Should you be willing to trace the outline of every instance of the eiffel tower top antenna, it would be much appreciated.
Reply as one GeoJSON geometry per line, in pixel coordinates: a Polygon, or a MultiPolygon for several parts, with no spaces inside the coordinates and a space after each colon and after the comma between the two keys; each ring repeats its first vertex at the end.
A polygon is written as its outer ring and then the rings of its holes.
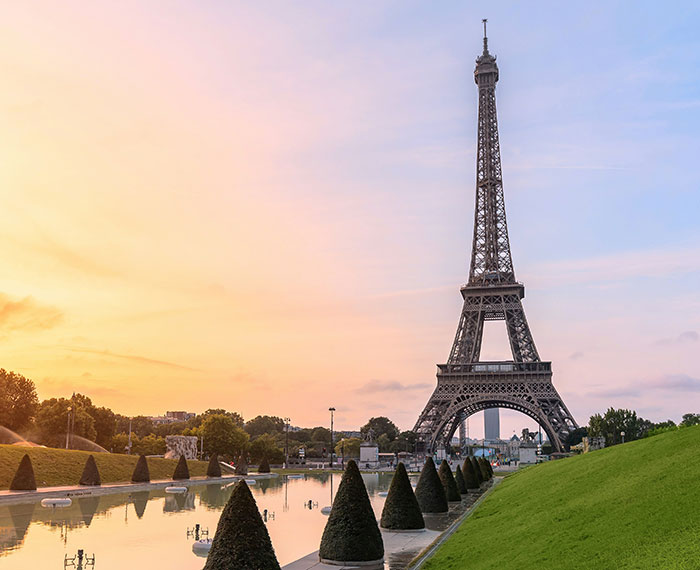
{"type": "Polygon", "coordinates": [[[483,48],[483,52],[484,54],[488,54],[488,40],[487,36],[486,25],[488,20],[486,19],[482,19],[484,29],[483,48]]]}

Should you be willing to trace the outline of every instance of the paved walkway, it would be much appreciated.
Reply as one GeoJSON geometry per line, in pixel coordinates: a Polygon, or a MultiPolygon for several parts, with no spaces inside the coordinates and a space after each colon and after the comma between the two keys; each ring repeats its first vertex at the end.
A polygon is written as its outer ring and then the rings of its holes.
{"type": "MultiPolygon", "coordinates": [[[[407,568],[411,562],[420,557],[422,561],[433,553],[435,549],[459,527],[463,521],[503,478],[495,477],[492,484],[484,491],[466,495],[460,503],[450,503],[450,512],[443,515],[424,515],[427,529],[422,532],[394,532],[381,529],[385,549],[384,568],[390,570],[401,570],[407,568]]],[[[316,551],[296,561],[284,566],[282,570],[364,570],[358,566],[338,566],[320,563],[319,552],[316,551]]]]}
{"type": "Polygon", "coordinates": [[[273,472],[269,474],[231,475],[214,478],[208,477],[193,477],[188,480],[179,480],[175,481],[171,479],[152,481],[148,483],[135,483],[125,482],[104,484],[100,486],[83,486],[79,485],[47,487],[41,487],[34,491],[20,491],[0,490],[0,505],[37,502],[42,499],[50,497],[66,497],[97,496],[125,492],[133,492],[173,486],[183,486],[187,487],[204,483],[219,483],[234,482],[241,479],[264,479],[279,476],[273,472]]]}
{"type": "MultiPolygon", "coordinates": [[[[382,530],[382,537],[384,542],[385,556],[385,564],[389,564],[389,568],[393,568],[405,561],[406,565],[440,536],[441,532],[433,530],[425,530],[421,532],[407,532],[401,533],[382,530]]],[[[319,561],[319,552],[316,551],[296,561],[284,566],[283,570],[329,570],[355,569],[359,566],[340,566],[324,564],[319,561]]]]}

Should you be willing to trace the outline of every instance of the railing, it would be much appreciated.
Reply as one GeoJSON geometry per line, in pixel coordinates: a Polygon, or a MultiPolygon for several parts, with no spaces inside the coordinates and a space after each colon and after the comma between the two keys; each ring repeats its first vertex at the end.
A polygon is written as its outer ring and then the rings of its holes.
{"type": "Polygon", "coordinates": [[[551,372],[551,362],[523,362],[501,361],[495,361],[491,362],[480,362],[465,364],[438,364],[439,373],[446,374],[462,374],[466,373],[489,374],[498,374],[510,372],[531,373],[547,373],[551,372]]]}

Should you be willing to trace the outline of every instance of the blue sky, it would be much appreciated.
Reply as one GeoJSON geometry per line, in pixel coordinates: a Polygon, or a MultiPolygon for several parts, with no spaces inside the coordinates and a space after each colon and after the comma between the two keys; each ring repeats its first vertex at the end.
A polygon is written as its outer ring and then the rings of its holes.
{"type": "MultiPolygon", "coordinates": [[[[596,2],[580,6],[561,3],[369,2],[265,2],[95,3],[29,3],[4,8],[3,69],[8,86],[0,101],[6,121],[6,158],[0,177],[7,191],[0,261],[13,269],[0,282],[0,324],[5,328],[5,366],[33,377],[42,398],[82,391],[124,413],[163,413],[159,408],[212,407],[206,394],[191,394],[190,386],[209,381],[219,387],[216,404],[250,415],[289,415],[301,426],[327,422],[327,406],[337,407],[337,426],[352,430],[372,415],[388,415],[404,429],[411,428],[435,384],[435,364],[446,360],[458,320],[471,247],[477,114],[473,64],[481,49],[481,18],[489,18],[489,43],[501,69],[497,92],[507,213],[516,274],[526,285],[525,307],[541,357],[554,362],[554,382],[580,424],[609,406],[633,408],[652,420],[679,419],[683,412],[699,412],[700,366],[695,356],[700,346],[700,191],[700,80],[700,9],[694,3],[596,2]],[[131,397],[135,386],[146,391],[140,401],[131,397]]],[[[503,333],[489,326],[484,358],[505,357],[503,333]]],[[[524,418],[503,418],[505,435],[524,426],[524,418]]]]}

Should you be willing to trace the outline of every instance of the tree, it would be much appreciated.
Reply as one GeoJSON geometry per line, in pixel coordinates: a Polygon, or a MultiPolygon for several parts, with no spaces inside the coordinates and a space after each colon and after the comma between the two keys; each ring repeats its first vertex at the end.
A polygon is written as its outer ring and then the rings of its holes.
{"type": "Polygon", "coordinates": [[[207,469],[207,477],[221,477],[222,475],[221,468],[219,462],[218,456],[215,454],[210,457],[207,469]]]}
{"type": "Polygon", "coordinates": [[[382,559],[384,554],[383,540],[360,472],[355,462],[350,459],[345,470],[326,525],[323,534],[319,551],[321,561],[328,560],[339,562],[346,561],[373,561],[382,559]]]}
{"type": "Polygon", "coordinates": [[[236,425],[230,417],[224,415],[212,414],[206,418],[199,429],[201,434],[204,439],[204,452],[208,455],[222,455],[230,457],[235,457],[247,450],[248,445],[249,435],[241,428],[236,425]]]}
{"type": "Polygon", "coordinates": [[[227,570],[241,568],[260,570],[280,570],[268,532],[260,514],[256,503],[245,481],[240,481],[235,486],[229,500],[221,514],[204,570],[227,570]]]}
{"type": "Polygon", "coordinates": [[[280,433],[284,430],[285,424],[283,419],[275,416],[260,415],[248,421],[245,425],[245,431],[252,437],[258,436],[267,433],[271,434],[280,433]]]}
{"type": "Polygon", "coordinates": [[[187,423],[189,428],[199,428],[209,415],[223,415],[229,417],[237,427],[244,427],[245,422],[242,416],[236,412],[229,412],[223,409],[209,409],[204,412],[195,416],[196,417],[190,419],[187,423]]]}
{"type": "Polygon", "coordinates": [[[417,440],[417,435],[412,431],[405,431],[400,433],[398,437],[393,441],[391,443],[389,451],[394,453],[405,452],[413,452],[415,448],[415,444],[417,440]]]}
{"type": "Polygon", "coordinates": [[[15,475],[10,485],[10,490],[37,490],[35,479],[34,470],[29,455],[25,454],[21,460],[15,475]]]}
{"type": "Polygon", "coordinates": [[[570,449],[571,446],[577,445],[581,442],[583,438],[588,436],[588,428],[585,426],[574,429],[570,432],[565,442],[566,449],[570,449]]]}
{"type": "Polygon", "coordinates": [[[457,502],[461,500],[460,493],[448,462],[445,458],[441,463],[438,473],[441,482],[445,491],[448,502],[457,502]]]}
{"type": "Polygon", "coordinates": [[[136,436],[132,436],[132,453],[142,455],[163,455],[166,451],[166,444],[165,439],[154,434],[149,434],[141,439],[136,436]]]}
{"type": "Polygon", "coordinates": [[[173,476],[173,480],[186,480],[190,478],[189,470],[187,462],[184,455],[180,455],[180,457],[176,466],[173,476]]]}
{"type": "Polygon", "coordinates": [[[335,446],[335,452],[338,457],[353,458],[359,458],[360,452],[360,445],[363,441],[358,438],[342,438],[335,446]]]}
{"type": "Polygon", "coordinates": [[[395,424],[388,418],[383,416],[378,417],[372,417],[365,425],[361,427],[361,432],[365,437],[371,429],[375,440],[383,434],[386,434],[389,441],[390,442],[396,439],[399,435],[399,430],[395,424]]]}
{"type": "Polygon", "coordinates": [[[324,427],[317,427],[312,430],[311,436],[311,441],[316,442],[330,443],[330,430],[324,427]]]}
{"type": "Polygon", "coordinates": [[[42,402],[37,413],[36,422],[41,442],[49,446],[60,447],[65,446],[66,432],[68,425],[69,407],[71,416],[72,433],[87,440],[94,441],[96,436],[95,423],[85,408],[84,402],[79,399],[74,401],[63,398],[52,398],[42,402]]]}
{"type": "Polygon", "coordinates": [[[131,418],[118,414],[116,416],[116,424],[115,429],[116,433],[129,433],[130,422],[131,424],[131,431],[140,437],[144,437],[149,434],[154,433],[154,426],[152,420],[145,416],[135,416],[131,418]]]}
{"type": "Polygon", "coordinates": [[[273,436],[269,434],[263,434],[255,439],[250,445],[250,451],[251,461],[254,463],[259,463],[266,460],[275,464],[281,464],[284,460],[284,453],[277,445],[273,436]]]}
{"type": "Polygon", "coordinates": [[[13,431],[17,431],[30,425],[37,411],[39,404],[34,383],[20,374],[0,369],[0,427],[5,427],[13,431]]]}
{"type": "Polygon", "coordinates": [[[609,408],[603,416],[596,414],[590,417],[588,433],[593,437],[605,437],[607,447],[621,443],[622,439],[621,432],[625,433],[625,441],[631,441],[643,437],[646,432],[653,427],[653,423],[638,417],[635,411],[609,408]]]}
{"type": "Polygon", "coordinates": [[[682,416],[682,420],[680,426],[687,427],[695,425],[700,425],[700,414],[691,413],[687,413],[682,416]]]}
{"type": "Polygon", "coordinates": [[[382,528],[397,530],[414,530],[423,529],[425,525],[421,510],[410,483],[404,464],[399,463],[392,479],[388,493],[382,512],[380,524],[382,528]]]}
{"type": "Polygon", "coordinates": [[[138,460],[132,475],[131,481],[134,483],[150,482],[150,473],[146,457],[143,455],[141,455],[138,460]]]}
{"type": "Polygon", "coordinates": [[[94,425],[96,433],[95,442],[106,449],[110,448],[112,439],[115,434],[116,426],[116,414],[106,407],[92,407],[85,410],[90,414],[94,421],[94,425]]]}
{"type": "Polygon", "coordinates": [[[385,453],[389,452],[392,443],[389,438],[389,437],[385,432],[376,438],[376,442],[381,453],[385,453]]]}
{"type": "Polygon", "coordinates": [[[416,489],[415,494],[421,509],[422,513],[443,513],[449,510],[447,499],[443,485],[436,469],[432,458],[428,457],[422,470],[416,489]]]}
{"type": "Polygon", "coordinates": [[[93,455],[89,455],[79,482],[80,485],[91,486],[101,486],[101,480],[99,472],[93,455]]]}

